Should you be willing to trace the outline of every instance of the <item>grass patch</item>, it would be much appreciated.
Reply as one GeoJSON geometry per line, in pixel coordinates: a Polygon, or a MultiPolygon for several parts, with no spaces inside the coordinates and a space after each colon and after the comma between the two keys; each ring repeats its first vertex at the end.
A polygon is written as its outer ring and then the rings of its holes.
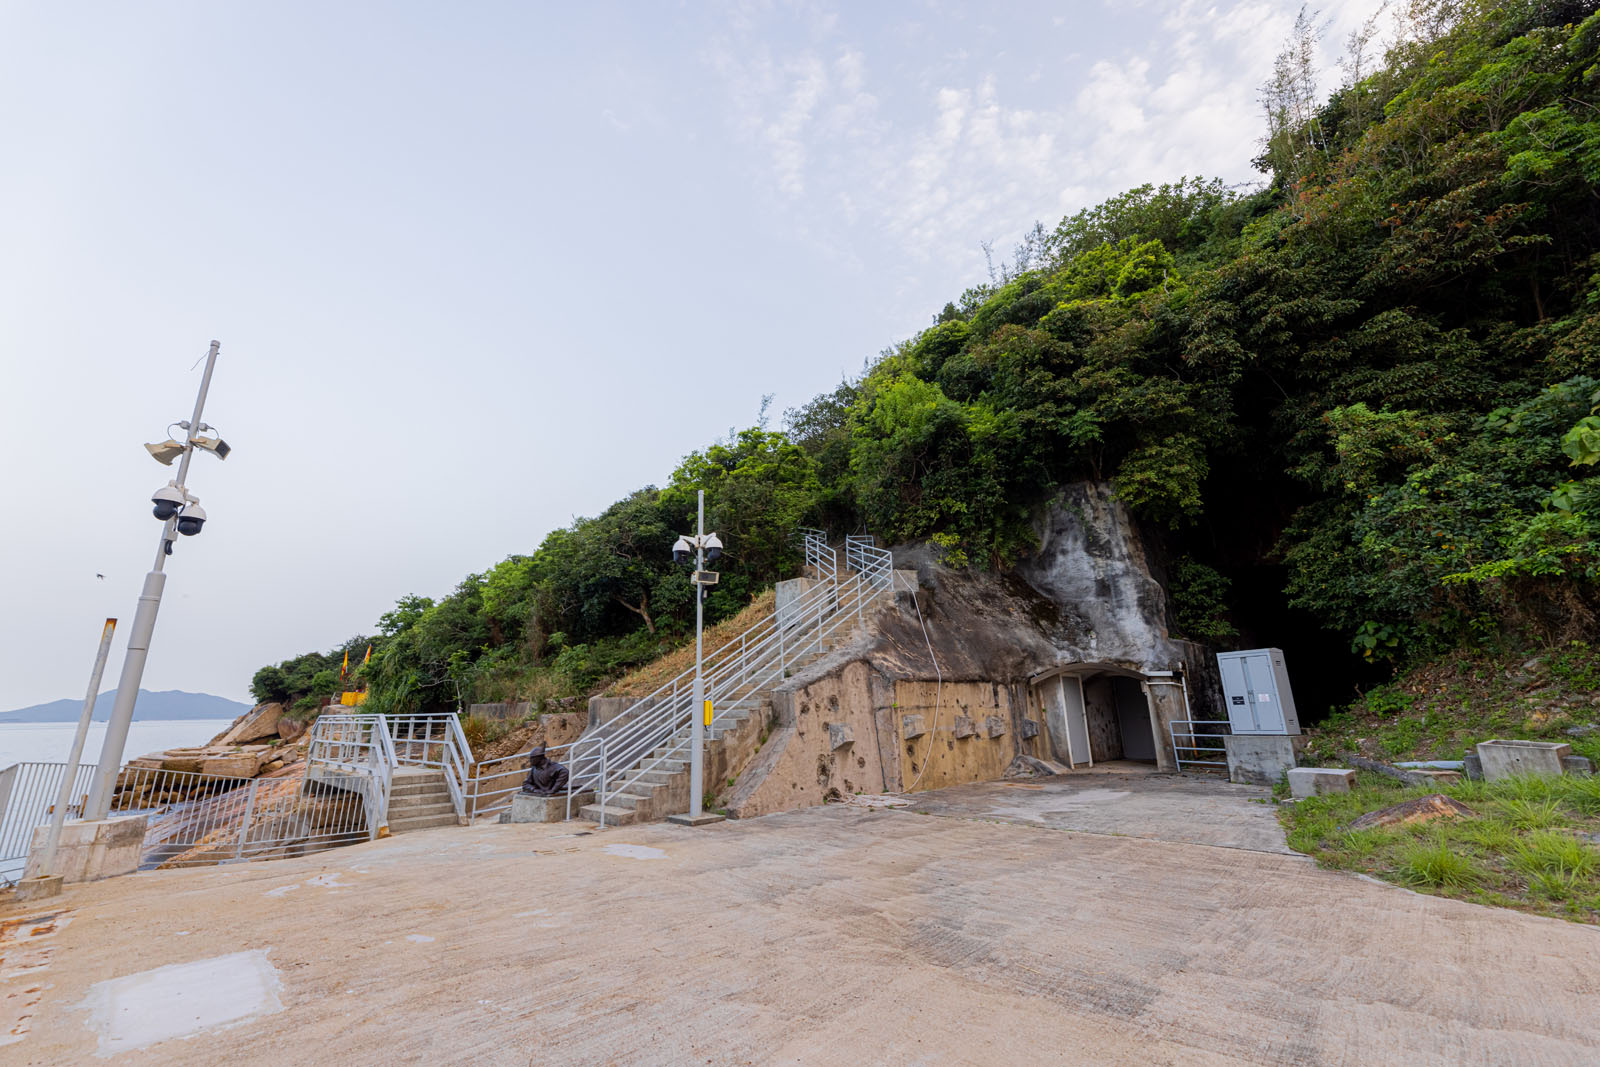
{"type": "Polygon", "coordinates": [[[1401,881],[1414,886],[1450,889],[1465,889],[1480,886],[1486,881],[1485,873],[1470,856],[1451,847],[1450,843],[1441,836],[1429,841],[1412,841],[1405,844],[1400,854],[1396,873],[1401,881]]]}
{"type": "Polygon", "coordinates": [[[1516,778],[1492,783],[1468,781],[1434,790],[1403,786],[1388,778],[1362,772],[1351,792],[1310,798],[1280,809],[1290,847],[1315,857],[1322,866],[1365,873],[1427,893],[1600,925],[1600,847],[1583,835],[1600,835],[1600,778],[1516,778]],[[1356,817],[1435,790],[1473,808],[1474,816],[1358,831],[1347,829],[1356,817]]]}

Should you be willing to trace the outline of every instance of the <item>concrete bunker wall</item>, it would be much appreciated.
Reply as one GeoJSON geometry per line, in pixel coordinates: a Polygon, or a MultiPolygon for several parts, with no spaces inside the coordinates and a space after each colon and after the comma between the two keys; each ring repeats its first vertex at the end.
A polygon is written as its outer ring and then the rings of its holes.
{"type": "Polygon", "coordinates": [[[854,659],[817,678],[778,690],[773,699],[775,730],[727,796],[726,807],[734,817],[748,817],[823,803],[857,793],[918,791],[1000,778],[1018,754],[1045,755],[1040,722],[1029,713],[1024,687],[991,682],[945,682],[888,678],[865,659],[854,659]]]}

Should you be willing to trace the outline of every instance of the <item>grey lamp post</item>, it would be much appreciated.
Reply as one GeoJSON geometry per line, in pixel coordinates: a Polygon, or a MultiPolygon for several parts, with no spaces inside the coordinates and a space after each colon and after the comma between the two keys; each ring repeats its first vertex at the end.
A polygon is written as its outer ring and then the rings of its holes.
{"type": "Polygon", "coordinates": [[[699,490],[697,505],[697,532],[693,537],[681,536],[673,547],[674,561],[683,565],[694,553],[696,568],[691,580],[696,590],[696,653],[691,715],[691,753],[690,810],[686,816],[668,816],[670,821],[692,826],[722,820],[721,816],[703,813],[704,770],[703,761],[704,728],[710,724],[709,703],[706,699],[703,672],[703,605],[707,587],[716,583],[719,574],[705,570],[706,561],[715,562],[721,555],[723,544],[714,532],[707,534],[704,530],[704,491],[699,490]]]}
{"type": "Polygon", "coordinates": [[[170,440],[145,447],[157,461],[169,466],[175,458],[180,460],[176,477],[152,494],[153,514],[163,525],[153,568],[146,576],[135,615],[100,758],[83,815],[87,821],[106,819],[121,762],[165,582],[164,562],[178,536],[198,535],[206,520],[205,511],[185,487],[189,466],[196,447],[207,450],[224,459],[232,449],[200,419],[220,346],[218,341],[211,342],[191,420],[178,424],[187,432],[184,442],[170,440]]]}

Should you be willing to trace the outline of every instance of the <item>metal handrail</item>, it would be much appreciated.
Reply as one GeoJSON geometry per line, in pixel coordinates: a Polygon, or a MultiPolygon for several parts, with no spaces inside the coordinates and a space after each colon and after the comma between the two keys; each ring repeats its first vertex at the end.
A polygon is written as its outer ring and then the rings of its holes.
{"type": "Polygon", "coordinates": [[[441,770],[458,819],[467,813],[467,784],[472,776],[471,751],[459,723],[459,714],[451,713],[429,715],[391,716],[364,713],[324,715],[316,720],[307,763],[319,763],[368,774],[373,778],[373,805],[385,825],[394,771],[400,766],[421,766],[441,770]]]}
{"type": "Polygon", "coordinates": [[[1181,772],[1185,765],[1218,767],[1227,768],[1226,759],[1216,760],[1186,758],[1181,754],[1186,751],[1209,755],[1226,753],[1226,744],[1223,739],[1231,734],[1231,725],[1228,719],[1179,719],[1169,721],[1169,737],[1172,743],[1176,767],[1181,772]],[[1221,742],[1220,746],[1205,746],[1196,743],[1200,738],[1221,742]],[[1200,726],[1219,727],[1222,729],[1201,731],[1195,728],[1200,726]],[[1185,738],[1188,743],[1180,743],[1179,737],[1185,738]],[[1186,726],[1190,729],[1178,729],[1186,726]]]}
{"type": "MultiPolygon", "coordinates": [[[[866,606],[893,586],[892,554],[875,546],[870,538],[847,538],[845,548],[852,575],[840,581],[836,554],[819,531],[804,532],[807,561],[820,578],[806,593],[702,659],[706,698],[726,712],[784,675],[795,660],[821,647],[822,639],[863,618],[866,606]]],[[[700,711],[693,706],[692,667],[626,708],[618,717],[571,745],[572,758],[599,765],[596,793],[603,814],[608,801],[641,775],[679,756],[688,746],[691,717],[700,711]]]]}

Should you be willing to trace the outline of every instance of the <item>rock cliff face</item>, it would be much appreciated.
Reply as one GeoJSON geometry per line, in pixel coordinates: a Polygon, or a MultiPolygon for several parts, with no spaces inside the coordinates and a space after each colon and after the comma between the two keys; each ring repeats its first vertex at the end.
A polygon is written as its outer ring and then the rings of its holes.
{"type": "Polygon", "coordinates": [[[1114,498],[1110,487],[1101,483],[1079,483],[1067,487],[1038,522],[1039,548],[1016,568],[1016,574],[1053,603],[1068,631],[1054,635],[1066,662],[1112,662],[1132,667],[1149,666],[1164,669],[1183,654],[1168,635],[1168,600],[1145,541],[1125,506],[1114,498]]]}

